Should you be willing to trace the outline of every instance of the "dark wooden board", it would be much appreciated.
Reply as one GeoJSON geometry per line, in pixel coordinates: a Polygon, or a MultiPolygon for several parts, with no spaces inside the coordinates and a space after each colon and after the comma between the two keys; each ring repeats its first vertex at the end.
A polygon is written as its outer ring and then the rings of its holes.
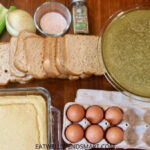
{"type": "MultiPolygon", "coordinates": [[[[66,103],[74,100],[76,93],[77,89],[84,89],[82,88],[91,89],[113,90],[115,90],[108,82],[103,75],[100,77],[92,77],[88,79],[74,81],[64,80],[53,79],[43,80],[35,80],[27,84],[22,85],[17,83],[13,84],[10,84],[6,86],[0,88],[8,88],[29,87],[34,87],[39,86],[44,87],[50,91],[52,99],[52,105],[56,107],[62,111],[60,112],[63,112],[63,108],[66,103]]],[[[130,6],[148,4],[150,4],[150,0],[87,0],[89,12],[89,18],[90,34],[95,35],[99,35],[102,28],[106,20],[115,12],[120,9],[126,8],[130,6]]],[[[0,0],[1,3],[8,8],[10,5],[14,5],[18,8],[26,10],[33,15],[37,7],[41,4],[47,0],[0,0]]],[[[8,33],[5,30],[3,34],[0,38],[0,41],[9,41],[10,37],[8,33]]],[[[64,4],[71,10],[71,0],[56,0],[64,4]]],[[[71,26],[68,32],[72,34],[72,28],[71,26]]]]}

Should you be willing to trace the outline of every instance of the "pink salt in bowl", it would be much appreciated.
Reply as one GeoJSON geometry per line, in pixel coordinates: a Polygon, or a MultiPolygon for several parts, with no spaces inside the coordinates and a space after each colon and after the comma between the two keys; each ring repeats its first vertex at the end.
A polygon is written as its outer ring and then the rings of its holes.
{"type": "Polygon", "coordinates": [[[34,20],[37,30],[42,34],[46,36],[59,36],[65,34],[69,28],[71,23],[71,15],[69,9],[64,5],[58,2],[53,1],[49,1],[44,3],[37,8],[34,15],[34,20]]]}

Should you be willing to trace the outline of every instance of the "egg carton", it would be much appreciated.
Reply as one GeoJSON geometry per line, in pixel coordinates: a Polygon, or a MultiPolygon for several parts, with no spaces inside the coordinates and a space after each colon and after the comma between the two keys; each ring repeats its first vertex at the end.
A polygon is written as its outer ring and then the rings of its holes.
{"type": "MultiPolygon", "coordinates": [[[[73,149],[81,149],[102,148],[128,148],[150,150],[150,146],[147,145],[143,140],[143,136],[147,129],[150,128],[150,125],[146,124],[142,118],[146,111],[150,109],[150,103],[146,103],[134,100],[130,98],[123,95],[122,93],[118,92],[107,91],[95,90],[86,90],[82,89],[77,91],[77,95],[75,101],[76,102],[70,102],[65,105],[64,109],[63,124],[63,128],[62,133],[63,139],[67,144],[71,144],[70,150],[73,149]],[[83,106],[86,110],[89,106],[96,105],[101,106],[105,112],[109,107],[113,106],[117,106],[123,110],[123,112],[125,112],[129,109],[133,109],[137,115],[141,118],[141,120],[139,124],[133,127],[136,132],[138,136],[138,140],[135,145],[130,145],[124,140],[120,143],[116,145],[112,145],[108,143],[105,139],[101,140],[100,142],[96,144],[92,144],[87,141],[85,137],[80,141],[76,143],[72,143],[66,138],[65,133],[66,128],[73,122],[69,121],[66,115],[66,112],[69,107],[70,106],[74,104],[79,104],[83,106]]],[[[105,132],[111,125],[107,120],[103,119],[98,125],[102,127],[105,132]]],[[[131,126],[129,123],[123,120],[120,124],[116,125],[118,126],[124,130],[124,132],[131,126]]],[[[79,122],[77,123],[79,124],[85,129],[92,124],[85,118],[79,122]]]]}

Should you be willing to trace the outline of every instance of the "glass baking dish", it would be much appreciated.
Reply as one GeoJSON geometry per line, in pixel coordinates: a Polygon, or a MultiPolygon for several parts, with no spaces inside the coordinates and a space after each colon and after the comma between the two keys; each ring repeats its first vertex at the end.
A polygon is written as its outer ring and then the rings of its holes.
{"type": "Polygon", "coordinates": [[[4,89],[0,89],[0,96],[21,96],[34,95],[38,95],[42,96],[45,100],[47,105],[47,124],[48,130],[47,128],[48,134],[48,149],[50,150],[61,149],[62,144],[61,137],[61,127],[60,112],[59,110],[51,105],[51,97],[49,92],[45,88],[39,87],[35,87],[31,88],[22,88],[4,89]]]}
{"type": "Polygon", "coordinates": [[[112,15],[109,18],[104,25],[100,34],[99,40],[98,43],[98,52],[100,52],[99,56],[101,57],[102,62],[101,62],[104,68],[104,75],[105,77],[112,86],[117,90],[121,92],[125,95],[133,99],[138,100],[145,102],[150,102],[150,98],[148,97],[143,97],[139,95],[137,95],[128,91],[128,90],[124,88],[118,83],[115,80],[111,75],[108,70],[105,64],[104,58],[103,55],[103,50],[102,46],[103,42],[103,36],[109,24],[114,20],[121,15],[122,15],[135,10],[148,9],[150,9],[150,6],[148,5],[137,5],[135,6],[129,7],[125,9],[122,9],[116,12],[112,15]]]}

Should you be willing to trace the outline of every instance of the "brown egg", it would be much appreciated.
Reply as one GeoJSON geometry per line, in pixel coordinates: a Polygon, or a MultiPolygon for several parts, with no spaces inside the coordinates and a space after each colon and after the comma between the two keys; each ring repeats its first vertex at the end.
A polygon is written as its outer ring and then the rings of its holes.
{"type": "Polygon", "coordinates": [[[78,104],[73,104],[75,105],[72,105],[68,108],[67,113],[67,117],[70,121],[74,122],[78,122],[82,120],[83,119],[85,115],[85,111],[83,107],[82,106],[78,104]]]}
{"type": "Polygon", "coordinates": [[[144,134],[143,138],[142,139],[147,145],[148,146],[150,147],[150,127],[149,127],[144,134]]]}
{"type": "Polygon", "coordinates": [[[150,108],[149,111],[148,109],[144,115],[144,121],[148,124],[150,125],[150,108]]]}
{"type": "Polygon", "coordinates": [[[124,121],[126,121],[128,123],[132,126],[140,125],[139,124],[141,120],[141,117],[138,115],[134,109],[130,109],[130,107],[128,110],[124,112],[124,121]]]}
{"type": "Polygon", "coordinates": [[[91,123],[95,124],[98,123],[102,121],[104,117],[104,112],[102,108],[98,106],[91,106],[87,109],[86,113],[86,117],[88,121],[89,120],[91,123]]]}
{"type": "Polygon", "coordinates": [[[104,136],[104,132],[102,128],[103,127],[101,127],[98,125],[92,125],[90,126],[86,129],[85,136],[88,141],[93,144],[95,144],[102,140],[104,136]]]}
{"type": "Polygon", "coordinates": [[[129,127],[126,131],[125,129],[124,135],[124,139],[127,143],[128,144],[134,146],[136,145],[139,137],[138,138],[138,134],[137,134],[135,129],[131,127],[129,127]]]}
{"type": "Polygon", "coordinates": [[[66,134],[66,138],[72,143],[76,143],[80,141],[83,137],[84,135],[84,131],[82,127],[78,124],[73,124],[69,126],[68,126],[65,133],[66,134]]]}
{"type": "Polygon", "coordinates": [[[119,124],[123,119],[123,114],[122,110],[118,107],[113,106],[113,107],[108,108],[106,111],[105,115],[105,119],[110,123],[114,125],[119,124]]]}
{"type": "Polygon", "coordinates": [[[106,137],[107,141],[111,144],[117,144],[121,142],[123,140],[124,134],[123,130],[119,127],[112,127],[108,129],[106,133],[106,137]]]}

